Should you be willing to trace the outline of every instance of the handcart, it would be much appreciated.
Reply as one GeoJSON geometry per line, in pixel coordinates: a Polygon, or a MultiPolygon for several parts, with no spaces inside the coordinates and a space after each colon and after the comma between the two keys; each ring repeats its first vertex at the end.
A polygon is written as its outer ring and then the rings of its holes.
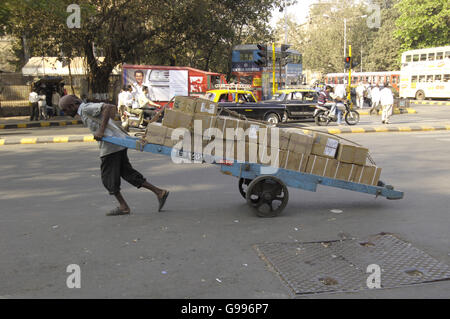
{"type": "MultiPolygon", "coordinates": [[[[254,209],[258,217],[273,217],[279,215],[286,206],[288,202],[289,196],[288,187],[292,187],[315,192],[318,185],[321,185],[343,189],[384,197],[391,200],[403,198],[403,192],[395,190],[391,185],[387,185],[380,181],[377,186],[368,185],[310,174],[281,168],[272,168],[256,163],[241,163],[235,160],[221,160],[216,158],[205,162],[216,164],[220,166],[221,171],[225,174],[239,178],[238,184],[240,193],[246,200],[248,205],[254,209]]],[[[175,153],[181,155],[180,150],[162,145],[152,144],[142,144],[142,140],[137,137],[127,136],[123,138],[113,137],[104,137],[102,140],[118,145],[147,152],[171,156],[175,153]]],[[[190,153],[189,157],[204,160],[203,154],[190,153]]]]}

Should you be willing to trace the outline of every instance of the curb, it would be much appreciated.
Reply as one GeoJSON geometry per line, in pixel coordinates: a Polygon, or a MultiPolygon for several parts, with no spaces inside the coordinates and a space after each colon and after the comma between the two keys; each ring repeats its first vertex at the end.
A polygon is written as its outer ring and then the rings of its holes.
{"type": "MultiPolygon", "coordinates": [[[[395,132],[393,133],[406,132],[431,131],[443,131],[450,130],[450,124],[446,124],[442,125],[435,125],[431,126],[425,125],[403,126],[396,127],[394,126],[364,127],[357,127],[353,128],[349,127],[343,128],[315,128],[312,130],[333,134],[369,133],[378,133],[395,132]]],[[[3,139],[0,138],[0,146],[5,145],[30,144],[68,143],[75,142],[96,142],[92,135],[80,135],[76,136],[52,136],[19,138],[3,139]]],[[[312,131],[305,128],[300,128],[305,134],[312,131]]]]}
{"type": "MultiPolygon", "coordinates": [[[[319,128],[314,130],[326,132],[332,134],[337,134],[360,133],[376,133],[381,132],[379,133],[392,132],[406,132],[429,131],[435,131],[450,130],[450,124],[448,125],[435,125],[431,126],[425,125],[403,126],[395,127],[397,126],[389,126],[369,127],[361,128],[363,127],[347,128],[333,128],[323,129],[319,128]]],[[[308,131],[305,128],[304,131],[308,131]]]]}
{"type": "MultiPolygon", "coordinates": [[[[394,109],[393,114],[416,114],[419,113],[415,110],[411,108],[407,108],[405,109],[394,109]]],[[[370,115],[369,112],[370,111],[359,111],[357,112],[361,115],[370,115]]],[[[381,115],[382,113],[382,111],[378,111],[378,115],[381,115]]]]}
{"type": "Polygon", "coordinates": [[[97,141],[93,137],[93,135],[87,135],[83,136],[69,136],[39,137],[35,137],[4,139],[0,139],[0,145],[6,145],[27,144],[38,144],[59,143],[82,142],[93,142],[97,141]]]}
{"type": "Polygon", "coordinates": [[[71,121],[51,121],[35,122],[27,123],[5,124],[0,124],[0,129],[8,129],[27,128],[46,127],[57,126],[61,126],[74,125],[83,124],[81,120],[73,120],[71,121]]]}
{"type": "Polygon", "coordinates": [[[441,105],[450,106],[450,102],[446,102],[430,101],[410,101],[410,104],[423,105],[441,105]]]}

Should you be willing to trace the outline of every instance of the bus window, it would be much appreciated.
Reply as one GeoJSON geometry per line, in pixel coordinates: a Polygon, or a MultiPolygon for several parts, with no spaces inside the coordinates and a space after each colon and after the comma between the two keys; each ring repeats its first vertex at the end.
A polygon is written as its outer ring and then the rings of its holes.
{"type": "Polygon", "coordinates": [[[413,61],[415,62],[419,61],[419,56],[420,55],[416,54],[414,55],[413,56],[413,61]]]}
{"type": "Polygon", "coordinates": [[[417,76],[412,76],[411,79],[411,83],[416,83],[417,81],[417,76]]]}
{"type": "Polygon", "coordinates": [[[435,75],[434,80],[436,82],[441,82],[441,75],[435,75]]]}
{"type": "Polygon", "coordinates": [[[450,74],[444,74],[443,78],[443,82],[450,82],[450,74]]]}
{"type": "Polygon", "coordinates": [[[446,59],[450,59],[450,51],[446,51],[445,53],[445,57],[446,59]]]}
{"type": "Polygon", "coordinates": [[[420,61],[426,61],[427,59],[427,54],[421,54],[420,57],[420,61]]]}
{"type": "Polygon", "coordinates": [[[436,54],[436,60],[443,60],[443,52],[439,52],[437,53],[436,54]]]}
{"type": "Polygon", "coordinates": [[[426,82],[433,82],[433,75],[427,75],[426,80],[426,82]]]}
{"type": "Polygon", "coordinates": [[[435,59],[435,53],[429,53],[428,56],[428,60],[430,61],[434,61],[435,59]]]}
{"type": "Polygon", "coordinates": [[[392,76],[392,83],[396,84],[397,82],[397,76],[392,76]]]}
{"type": "Polygon", "coordinates": [[[405,62],[411,62],[411,55],[406,55],[405,62]]]}
{"type": "Polygon", "coordinates": [[[425,82],[425,75],[420,75],[419,78],[419,82],[425,82]]]}

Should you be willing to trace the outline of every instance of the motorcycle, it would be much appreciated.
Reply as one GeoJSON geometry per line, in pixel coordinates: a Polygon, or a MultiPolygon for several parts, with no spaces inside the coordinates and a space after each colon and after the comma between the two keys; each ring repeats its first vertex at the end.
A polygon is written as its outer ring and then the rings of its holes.
{"type": "Polygon", "coordinates": [[[331,121],[337,122],[337,109],[344,110],[343,116],[345,121],[348,125],[356,125],[359,121],[360,117],[359,113],[355,110],[351,109],[347,101],[343,102],[339,101],[321,106],[316,104],[316,108],[314,112],[314,118],[316,125],[321,126],[327,126],[331,121]]]}
{"type": "MultiPolygon", "coordinates": [[[[127,110],[123,110],[122,114],[121,115],[121,120],[122,126],[125,130],[129,131],[130,126],[131,127],[135,128],[139,128],[139,117],[134,114],[129,113],[127,110]]],[[[144,110],[144,125],[146,126],[149,120],[156,114],[157,110],[155,107],[143,107],[145,108],[140,108],[144,110]]],[[[162,120],[160,119],[157,121],[159,122],[162,120]]]]}

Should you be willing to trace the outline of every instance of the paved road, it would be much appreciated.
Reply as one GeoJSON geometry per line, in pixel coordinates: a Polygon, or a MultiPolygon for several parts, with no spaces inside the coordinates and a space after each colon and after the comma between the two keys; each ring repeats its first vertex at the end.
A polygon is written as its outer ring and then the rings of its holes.
{"type": "MultiPolygon", "coordinates": [[[[153,194],[124,185],[124,194],[129,201],[133,212],[132,216],[106,217],[105,212],[115,204],[101,186],[96,143],[81,143],[2,146],[0,154],[0,198],[1,202],[0,227],[0,298],[36,297],[75,298],[83,297],[152,298],[295,298],[294,294],[274,272],[258,257],[253,245],[266,242],[306,242],[338,239],[341,232],[360,238],[382,232],[392,232],[450,266],[450,222],[448,216],[450,197],[448,182],[450,175],[450,132],[354,134],[350,138],[370,148],[376,163],[383,168],[382,179],[406,193],[403,200],[391,201],[362,194],[322,187],[315,193],[291,189],[289,204],[280,217],[269,219],[257,218],[238,193],[237,179],[221,174],[216,166],[194,165],[173,165],[166,157],[130,151],[131,161],[151,182],[172,190],[164,212],[157,213],[157,202],[153,194]],[[70,263],[81,266],[81,289],[68,289],[66,268],[70,263]],[[333,214],[330,209],[342,209],[343,214],[333,214]]],[[[450,285],[449,281],[410,287],[353,293],[311,295],[306,298],[394,298],[450,298],[450,285]]]]}

